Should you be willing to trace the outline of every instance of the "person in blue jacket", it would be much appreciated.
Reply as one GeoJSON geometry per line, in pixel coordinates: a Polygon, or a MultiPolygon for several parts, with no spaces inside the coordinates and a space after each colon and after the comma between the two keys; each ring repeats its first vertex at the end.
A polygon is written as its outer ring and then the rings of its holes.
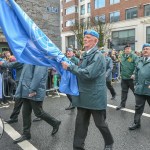
{"type": "Polygon", "coordinates": [[[109,90],[112,96],[111,100],[115,100],[116,96],[116,93],[114,88],[113,87],[111,81],[112,83],[112,74],[113,66],[113,62],[111,58],[107,56],[107,52],[105,50],[101,50],[101,52],[104,56],[106,60],[106,83],[107,87],[109,90]]]}
{"type": "Polygon", "coordinates": [[[150,106],[150,44],[144,44],[142,48],[142,51],[143,57],[140,58],[136,66],[134,74],[135,75],[134,79],[135,77],[135,98],[136,102],[135,109],[134,122],[129,128],[129,130],[133,130],[137,129],[141,127],[141,119],[140,119],[143,113],[145,105],[146,100],[150,106]]]}
{"type": "Polygon", "coordinates": [[[31,117],[32,109],[36,117],[40,118],[45,121],[53,127],[51,134],[52,135],[56,134],[58,130],[61,123],[61,121],[59,121],[44,111],[42,107],[42,103],[44,99],[46,92],[46,85],[48,74],[48,67],[38,66],[28,64],[24,64],[19,81],[19,83],[15,94],[15,98],[18,99],[22,99],[23,101],[23,107],[22,111],[23,119],[23,133],[21,137],[15,140],[14,141],[15,144],[22,141],[31,139],[30,126],[31,128],[31,117]]]}

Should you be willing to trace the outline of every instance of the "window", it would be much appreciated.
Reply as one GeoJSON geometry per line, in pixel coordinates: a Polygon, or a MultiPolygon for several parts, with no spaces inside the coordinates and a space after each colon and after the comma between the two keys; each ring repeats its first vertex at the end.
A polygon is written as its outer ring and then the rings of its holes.
{"type": "Polygon", "coordinates": [[[90,13],[91,9],[91,6],[89,2],[87,5],[87,13],[90,13]]]}
{"type": "Polygon", "coordinates": [[[144,16],[150,16],[150,4],[146,5],[144,7],[144,16]]]}
{"type": "Polygon", "coordinates": [[[110,13],[110,22],[116,22],[120,20],[120,12],[118,11],[116,12],[114,12],[110,13]]]}
{"type": "Polygon", "coordinates": [[[65,0],[66,3],[72,0],[65,0]]]}
{"type": "Polygon", "coordinates": [[[105,15],[100,15],[102,16],[97,16],[95,17],[95,21],[99,22],[98,21],[105,23],[105,15]]]}
{"type": "Polygon", "coordinates": [[[115,48],[117,50],[123,50],[125,45],[128,44],[130,44],[132,48],[132,50],[135,50],[135,29],[131,29],[127,30],[117,31],[112,32],[112,42],[114,46],[113,48],[115,48]]]}
{"type": "Polygon", "coordinates": [[[87,21],[90,22],[91,20],[90,16],[89,18],[88,16],[87,21]]]}
{"type": "Polygon", "coordinates": [[[81,5],[81,10],[80,14],[83,15],[85,14],[85,5],[81,5]]]}
{"type": "Polygon", "coordinates": [[[73,26],[75,23],[75,19],[70,20],[66,21],[65,27],[66,25],[66,27],[73,26]]]}
{"type": "Polygon", "coordinates": [[[126,20],[129,19],[137,18],[138,16],[138,10],[135,6],[135,8],[127,9],[126,12],[126,20]]]}
{"type": "Polygon", "coordinates": [[[71,44],[74,48],[75,46],[75,36],[73,35],[74,36],[69,36],[67,37],[68,41],[68,48],[71,44]]]}
{"type": "Polygon", "coordinates": [[[105,0],[94,0],[95,5],[95,9],[96,9],[100,8],[105,7],[105,0]]]}
{"type": "Polygon", "coordinates": [[[110,4],[112,5],[113,4],[119,3],[121,1],[119,0],[110,0],[110,4]]]}
{"type": "Polygon", "coordinates": [[[150,25],[148,28],[147,26],[146,33],[146,43],[150,43],[150,25]]]}
{"type": "Polygon", "coordinates": [[[85,22],[85,18],[81,18],[83,19],[80,19],[80,24],[84,24],[85,22]]]}
{"type": "Polygon", "coordinates": [[[72,6],[66,9],[66,15],[69,14],[77,12],[77,6],[72,6]]]}

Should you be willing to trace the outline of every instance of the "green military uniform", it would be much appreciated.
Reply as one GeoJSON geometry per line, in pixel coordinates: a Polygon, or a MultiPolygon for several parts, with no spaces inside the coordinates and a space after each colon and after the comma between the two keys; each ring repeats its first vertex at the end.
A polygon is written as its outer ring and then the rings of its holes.
{"type": "Polygon", "coordinates": [[[133,74],[136,64],[137,60],[137,56],[133,53],[130,53],[127,57],[126,54],[123,53],[120,59],[121,59],[121,78],[124,79],[131,79],[131,77],[133,74]]]}
{"type": "Polygon", "coordinates": [[[121,61],[121,86],[122,90],[121,95],[121,101],[120,106],[117,107],[117,111],[118,110],[122,107],[125,107],[128,93],[129,88],[131,89],[134,94],[134,86],[133,79],[131,79],[131,77],[133,74],[137,61],[137,56],[133,53],[132,52],[128,55],[127,56],[124,52],[122,55],[120,59],[121,61]]]}
{"type": "Polygon", "coordinates": [[[147,101],[149,104],[150,106],[150,57],[149,60],[145,62],[144,59],[145,58],[141,58],[138,63],[135,70],[135,91],[136,103],[135,110],[134,123],[140,125],[140,118],[144,110],[145,102],[147,101]]]}
{"type": "Polygon", "coordinates": [[[72,96],[73,100],[73,105],[76,107],[86,108],[88,109],[101,110],[106,109],[107,101],[106,83],[105,74],[106,65],[105,64],[105,60],[103,56],[98,50],[95,46],[89,53],[84,52],[82,59],[83,60],[80,66],[73,65],[69,67],[69,70],[77,76],[79,89],[79,96],[72,96]]]}

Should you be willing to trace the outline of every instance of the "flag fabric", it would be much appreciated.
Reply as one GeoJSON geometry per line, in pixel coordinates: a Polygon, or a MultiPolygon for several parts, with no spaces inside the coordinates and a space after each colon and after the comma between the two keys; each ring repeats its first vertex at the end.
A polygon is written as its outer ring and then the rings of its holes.
{"type": "Polygon", "coordinates": [[[71,64],[70,60],[66,58],[66,57],[59,49],[40,29],[29,17],[19,6],[14,0],[1,0],[0,5],[0,25],[3,32],[6,38],[10,48],[16,58],[18,62],[29,64],[47,66],[51,67],[51,66],[55,67],[61,76],[62,79],[60,85],[60,91],[71,95],[77,95],[79,94],[76,76],[71,73],[70,72],[63,69],[61,63],[62,61],[66,61],[67,63],[71,64]],[[67,83],[65,83],[66,76],[70,78],[67,78],[67,83]],[[74,83],[74,85],[71,84],[74,83]]]}
{"type": "Polygon", "coordinates": [[[2,99],[2,76],[0,72],[0,99],[2,99]]]}

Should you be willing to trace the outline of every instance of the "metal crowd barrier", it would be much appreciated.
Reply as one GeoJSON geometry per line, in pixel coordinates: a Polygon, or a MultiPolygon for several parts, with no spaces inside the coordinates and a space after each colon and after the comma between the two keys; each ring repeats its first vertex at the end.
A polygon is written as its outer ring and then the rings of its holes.
{"type": "Polygon", "coordinates": [[[59,75],[57,74],[51,75],[51,72],[49,72],[47,86],[46,95],[48,96],[50,92],[55,92],[56,93],[58,97],[60,97],[59,90],[59,75]]]}
{"type": "Polygon", "coordinates": [[[14,99],[14,93],[10,93],[13,92],[14,89],[10,89],[10,87],[8,81],[8,72],[7,74],[8,70],[7,69],[6,75],[4,78],[4,73],[2,73],[2,96],[6,98],[10,98],[14,99]]]}
{"type": "MultiPolygon", "coordinates": [[[[50,71],[49,73],[48,80],[47,79],[47,84],[46,95],[48,96],[50,92],[54,92],[56,93],[58,97],[60,97],[59,90],[59,82],[60,78],[59,80],[59,75],[55,74],[56,75],[51,75],[50,71]]],[[[2,90],[2,97],[9,98],[14,98],[14,95],[11,95],[12,89],[11,90],[8,82],[8,75],[9,77],[8,72],[8,70],[6,70],[4,74],[4,71],[1,75],[1,78],[2,84],[0,85],[2,90]]],[[[13,94],[15,94],[14,92],[13,94]]]]}

